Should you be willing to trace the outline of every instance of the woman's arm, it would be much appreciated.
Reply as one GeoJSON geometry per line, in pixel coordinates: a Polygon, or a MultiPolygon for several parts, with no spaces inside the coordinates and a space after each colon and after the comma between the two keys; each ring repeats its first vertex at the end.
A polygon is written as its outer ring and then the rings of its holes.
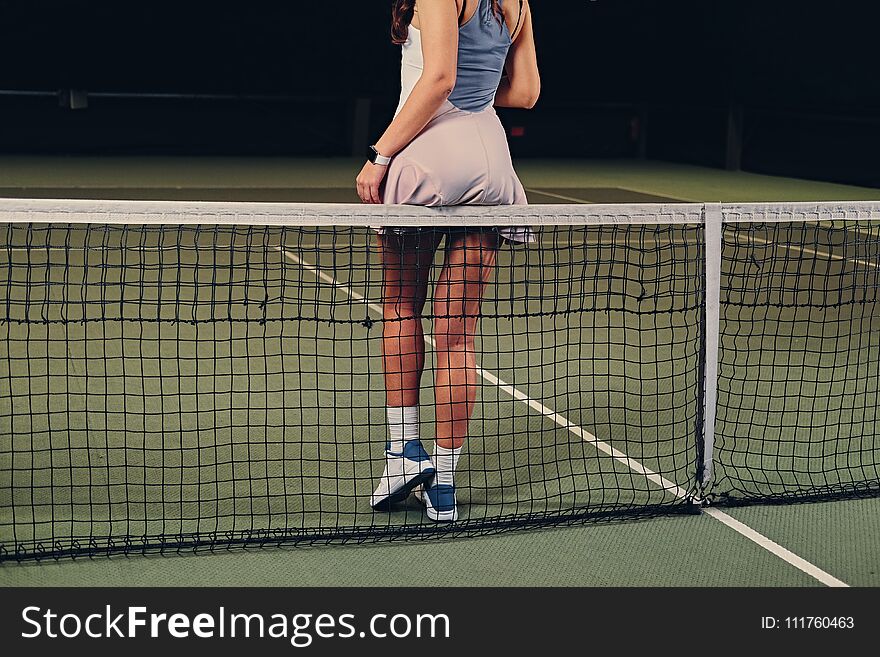
{"type": "Polygon", "coordinates": [[[499,107],[506,107],[531,109],[536,103],[540,94],[541,88],[530,8],[527,0],[523,0],[523,8],[522,25],[512,44],[505,66],[506,75],[503,79],[496,94],[495,105],[499,107]]]}
{"type": "Polygon", "coordinates": [[[448,0],[418,0],[419,23],[424,57],[423,73],[400,112],[376,144],[379,154],[390,157],[401,150],[420,133],[453,90],[456,80],[458,41],[458,17],[455,3],[448,0]]]}
{"type": "MultiPolygon", "coordinates": [[[[454,89],[456,78],[458,42],[458,17],[456,3],[448,0],[417,0],[424,57],[424,71],[401,110],[375,145],[379,154],[388,157],[394,156],[421,132],[454,89]]],[[[358,194],[366,203],[381,203],[379,188],[386,172],[386,167],[367,163],[357,179],[358,194]]]]}

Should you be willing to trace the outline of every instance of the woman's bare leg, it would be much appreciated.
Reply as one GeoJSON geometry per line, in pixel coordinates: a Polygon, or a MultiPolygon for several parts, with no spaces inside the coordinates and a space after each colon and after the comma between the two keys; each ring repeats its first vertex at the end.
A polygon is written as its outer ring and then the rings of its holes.
{"type": "Polygon", "coordinates": [[[383,267],[383,287],[382,296],[383,318],[383,360],[386,394],[386,404],[389,408],[418,406],[420,382],[425,358],[425,344],[421,315],[426,299],[431,267],[436,249],[442,236],[438,231],[422,231],[403,235],[391,233],[377,236],[383,267]]]}
{"type": "Polygon", "coordinates": [[[419,433],[419,389],[425,354],[425,342],[421,322],[421,314],[425,302],[431,266],[440,237],[436,232],[427,231],[397,235],[392,233],[378,236],[383,268],[383,363],[386,387],[388,434],[385,451],[385,469],[369,502],[374,509],[386,510],[406,498],[414,488],[431,480],[435,472],[431,459],[421,444],[419,433]]]}
{"type": "Polygon", "coordinates": [[[446,248],[444,264],[435,291],[433,307],[437,362],[435,386],[436,420],[436,438],[438,446],[445,449],[459,449],[467,436],[469,420],[473,410],[477,392],[475,341],[483,293],[493,271],[500,239],[494,230],[464,232],[454,235],[446,248]]]}

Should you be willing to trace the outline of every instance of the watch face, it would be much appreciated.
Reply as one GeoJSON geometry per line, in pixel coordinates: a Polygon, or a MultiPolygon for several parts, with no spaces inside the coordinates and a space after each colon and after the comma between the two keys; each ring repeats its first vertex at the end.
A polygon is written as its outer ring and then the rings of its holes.
{"type": "Polygon", "coordinates": [[[367,151],[367,157],[368,161],[375,164],[378,153],[374,147],[370,146],[367,151]]]}

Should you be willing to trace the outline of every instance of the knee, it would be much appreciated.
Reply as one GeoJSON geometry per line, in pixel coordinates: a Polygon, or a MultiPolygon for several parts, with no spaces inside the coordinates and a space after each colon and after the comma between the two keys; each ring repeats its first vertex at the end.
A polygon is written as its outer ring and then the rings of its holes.
{"type": "Polygon", "coordinates": [[[383,304],[383,319],[387,324],[402,324],[411,321],[420,320],[420,310],[415,304],[407,303],[395,302],[393,303],[387,303],[383,304]]]}
{"type": "Polygon", "coordinates": [[[383,327],[382,332],[386,345],[386,351],[391,347],[387,346],[403,339],[415,338],[421,335],[421,319],[416,308],[394,304],[383,307],[383,327]]]}
{"type": "Polygon", "coordinates": [[[446,319],[435,322],[434,331],[434,339],[437,352],[446,352],[465,351],[473,349],[475,337],[471,332],[467,330],[466,322],[459,320],[449,320],[446,319]]]}

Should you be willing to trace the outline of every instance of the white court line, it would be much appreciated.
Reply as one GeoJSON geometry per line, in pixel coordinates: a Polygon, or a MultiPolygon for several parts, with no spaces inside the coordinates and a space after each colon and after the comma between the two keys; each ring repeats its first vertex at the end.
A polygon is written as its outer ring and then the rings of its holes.
{"type": "MultiPolygon", "coordinates": [[[[687,491],[646,467],[638,461],[611,446],[515,387],[505,382],[490,372],[478,367],[478,374],[484,379],[517,400],[523,403],[581,439],[680,499],[687,499],[687,491]]],[[[704,508],[703,512],[727,526],[757,545],[827,586],[844,587],[848,585],[766,537],[755,530],[718,509],[704,508]]],[[[353,299],[365,303],[370,310],[381,315],[383,310],[380,305],[370,301],[362,295],[281,246],[276,246],[277,250],[290,260],[310,271],[317,277],[353,299]]],[[[426,341],[434,345],[433,339],[426,335],[426,341]]]]}
{"type": "MultiPolygon", "coordinates": [[[[850,258],[828,252],[815,250],[798,246],[782,244],[777,244],[776,242],[755,236],[750,237],[746,235],[741,237],[743,240],[760,242],[764,244],[776,246],[782,246],[783,248],[800,251],[804,253],[828,258],[832,260],[840,260],[849,262],[874,268],[880,268],[880,263],[850,258]]],[[[739,234],[736,235],[737,239],[740,238],[739,234]]]]}
{"type": "MultiPolygon", "coordinates": [[[[528,188],[524,187],[525,192],[551,197],[570,202],[587,205],[592,205],[597,203],[585,199],[542,190],[538,188],[528,188]]],[[[657,196],[652,194],[624,188],[615,188],[623,191],[627,191],[638,194],[643,194],[649,196],[657,196]]],[[[676,199],[674,200],[671,199],[667,201],[662,201],[662,203],[687,203],[688,201],[676,199]]]]}
{"type": "Polygon", "coordinates": [[[807,561],[738,520],[720,510],[709,507],[701,510],[785,561],[829,587],[848,587],[849,585],[829,574],[813,564],[807,561]]]}
{"type": "Polygon", "coordinates": [[[582,204],[593,204],[593,202],[580,198],[572,197],[555,193],[539,190],[541,189],[529,188],[524,188],[526,192],[547,196],[571,202],[582,204]]]}

